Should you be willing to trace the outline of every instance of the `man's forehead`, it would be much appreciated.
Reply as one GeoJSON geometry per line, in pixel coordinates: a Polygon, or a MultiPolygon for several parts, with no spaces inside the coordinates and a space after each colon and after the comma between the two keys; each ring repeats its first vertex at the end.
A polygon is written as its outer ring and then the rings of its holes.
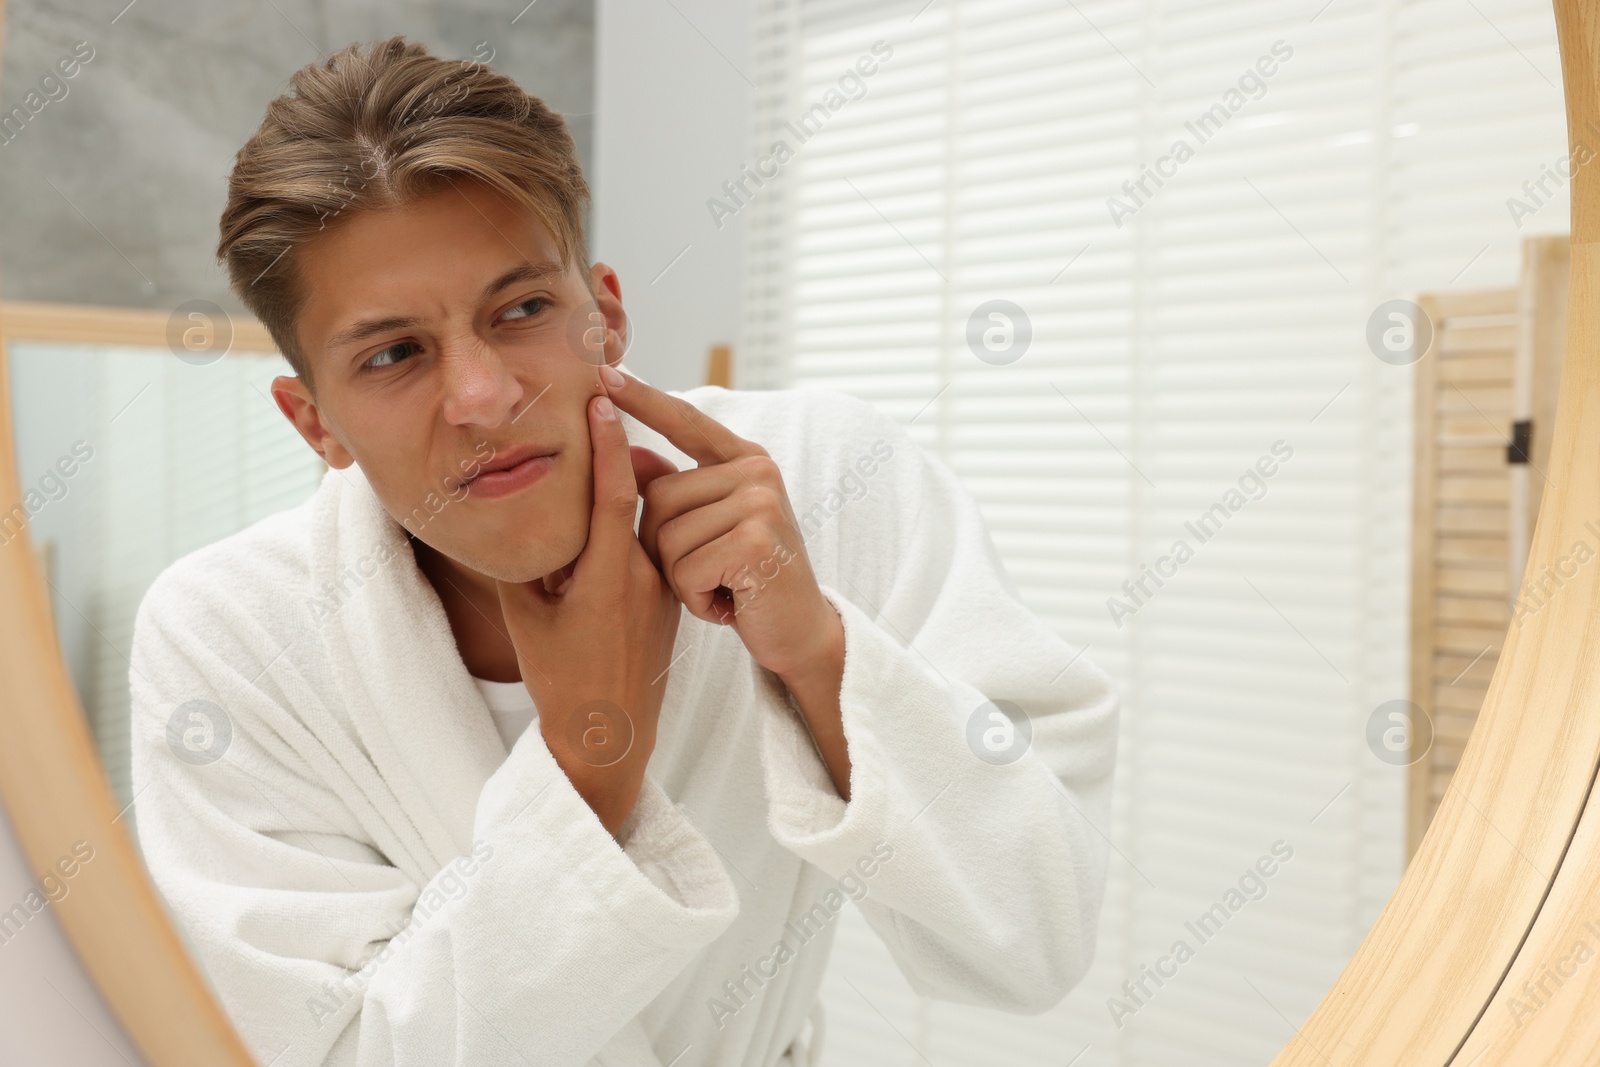
{"type": "Polygon", "coordinates": [[[440,269],[476,278],[520,264],[560,262],[556,240],[538,213],[494,190],[462,181],[394,205],[363,208],[340,220],[340,225],[315,235],[303,250],[303,272],[319,281],[322,292],[339,291],[367,300],[372,294],[351,291],[357,286],[389,288],[423,277],[437,277],[440,269]]]}
{"type": "Polygon", "coordinates": [[[560,284],[570,266],[561,262],[551,240],[529,237],[514,244],[500,239],[492,250],[463,248],[461,255],[442,258],[406,244],[400,254],[383,255],[381,248],[369,245],[352,256],[328,255],[329,247],[306,250],[308,296],[300,319],[314,333],[327,333],[318,346],[335,347],[350,341],[349,329],[360,320],[387,313],[426,315],[443,300],[481,302],[491,299],[501,290],[520,283],[560,284]]]}

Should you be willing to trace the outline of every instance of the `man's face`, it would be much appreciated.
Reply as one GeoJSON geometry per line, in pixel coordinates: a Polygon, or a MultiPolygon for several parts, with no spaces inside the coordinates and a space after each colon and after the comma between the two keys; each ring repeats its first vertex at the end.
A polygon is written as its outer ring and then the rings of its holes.
{"type": "Polygon", "coordinates": [[[465,566],[503,581],[530,581],[574,560],[585,544],[592,501],[592,455],[585,407],[601,389],[596,365],[620,358],[620,336],[608,331],[604,357],[582,342],[624,323],[615,272],[599,264],[593,270],[597,303],[576,268],[562,269],[549,231],[534,216],[475,181],[461,180],[407,207],[358,213],[319,235],[299,252],[308,300],[296,328],[317,387],[314,400],[299,378],[278,378],[273,386],[279,405],[332,468],[358,463],[387,511],[422,541],[465,566]],[[532,454],[554,454],[499,475],[491,469],[532,454]]]}

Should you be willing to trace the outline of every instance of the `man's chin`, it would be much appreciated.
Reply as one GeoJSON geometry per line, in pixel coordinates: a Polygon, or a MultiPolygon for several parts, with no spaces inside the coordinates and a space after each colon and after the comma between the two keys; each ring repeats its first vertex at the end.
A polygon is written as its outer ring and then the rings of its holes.
{"type": "Polygon", "coordinates": [[[546,542],[524,545],[510,552],[504,543],[484,544],[475,539],[466,543],[433,547],[458,565],[499,581],[511,584],[535,581],[574,563],[583,545],[567,551],[546,542]]]}

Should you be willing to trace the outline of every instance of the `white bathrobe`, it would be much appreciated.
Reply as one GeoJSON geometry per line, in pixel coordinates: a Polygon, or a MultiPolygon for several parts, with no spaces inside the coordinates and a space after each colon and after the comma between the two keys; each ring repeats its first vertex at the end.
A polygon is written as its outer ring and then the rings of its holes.
{"type": "MultiPolygon", "coordinates": [[[[1093,953],[1104,882],[1118,703],[1107,675],[1022,606],[972,500],[951,471],[868,403],[821,389],[757,392],[705,387],[678,394],[768,451],[780,466],[820,587],[844,621],[845,655],[841,700],[853,799],[842,800],[783,685],[750,657],[735,631],[683,614],[653,752],[637,806],[614,840],[560,771],[536,726],[506,749],[402,528],[385,512],[358,468],[328,472],[312,499],[176,561],[152,585],[137,614],[130,669],[137,829],[148,866],[247,1044],[273,1065],[765,1065],[814,1063],[821,1030],[818,993],[840,907],[854,900],[919,994],[1024,1014],[1049,1010],[1083,977],[1093,953]],[[1022,708],[1032,738],[1021,748],[1022,717],[994,718],[994,699],[1022,708]]],[[[693,461],[626,415],[627,436],[688,468],[693,461]]]]}

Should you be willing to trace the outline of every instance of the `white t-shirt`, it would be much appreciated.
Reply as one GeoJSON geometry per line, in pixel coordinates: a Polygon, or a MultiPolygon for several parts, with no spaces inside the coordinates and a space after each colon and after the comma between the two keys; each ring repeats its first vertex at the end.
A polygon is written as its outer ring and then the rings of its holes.
{"type": "Polygon", "coordinates": [[[471,676],[491,711],[496,727],[508,751],[513,747],[515,743],[537,716],[536,707],[524,683],[520,680],[511,683],[493,681],[471,676]]]}

